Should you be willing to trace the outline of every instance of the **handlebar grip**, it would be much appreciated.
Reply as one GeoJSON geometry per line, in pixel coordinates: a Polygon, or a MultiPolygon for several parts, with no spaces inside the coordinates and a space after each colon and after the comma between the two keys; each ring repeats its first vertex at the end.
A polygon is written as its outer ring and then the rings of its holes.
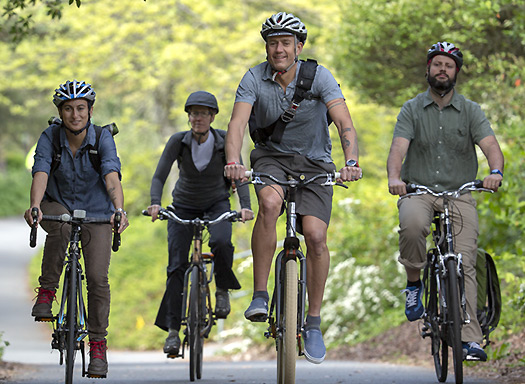
{"type": "Polygon", "coordinates": [[[150,216],[150,213],[149,215],[148,210],[142,210],[142,215],[146,216],[150,216]]]}
{"type": "Polygon", "coordinates": [[[334,171],[334,177],[337,179],[341,177],[341,173],[336,171],[334,171]]]}
{"type": "Polygon", "coordinates": [[[252,170],[248,171],[249,170],[245,171],[245,177],[247,178],[251,178],[251,177],[253,173],[253,172],[252,170]]]}
{"type": "Polygon", "coordinates": [[[118,251],[121,244],[121,236],[118,230],[120,227],[121,215],[120,211],[115,214],[114,230],[112,248],[113,252],[117,252],[118,251]]]}
{"type": "Polygon", "coordinates": [[[411,183],[406,185],[406,189],[407,193],[412,193],[416,192],[417,189],[415,184],[411,183]]]}
{"type": "Polygon", "coordinates": [[[478,179],[474,181],[474,187],[477,188],[483,188],[483,180],[480,180],[478,179]]]}
{"type": "Polygon", "coordinates": [[[33,207],[31,211],[31,215],[33,219],[33,223],[31,227],[30,238],[30,247],[35,249],[37,237],[37,229],[36,225],[38,217],[39,210],[35,207],[33,207]]]}

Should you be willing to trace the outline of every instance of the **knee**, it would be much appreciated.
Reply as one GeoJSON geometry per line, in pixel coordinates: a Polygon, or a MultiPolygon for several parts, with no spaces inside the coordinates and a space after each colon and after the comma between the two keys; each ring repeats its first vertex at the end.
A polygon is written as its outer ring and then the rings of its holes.
{"type": "MultiPolygon", "coordinates": [[[[321,255],[324,254],[327,249],[327,245],[326,241],[327,241],[326,233],[319,231],[315,231],[313,232],[304,232],[305,240],[308,250],[314,252],[313,254],[317,254],[321,255]]],[[[309,254],[312,254],[310,251],[309,254]]]]}
{"type": "Polygon", "coordinates": [[[259,204],[258,219],[260,218],[266,221],[276,221],[280,214],[282,209],[283,201],[279,196],[275,195],[267,195],[259,200],[259,204]]]}

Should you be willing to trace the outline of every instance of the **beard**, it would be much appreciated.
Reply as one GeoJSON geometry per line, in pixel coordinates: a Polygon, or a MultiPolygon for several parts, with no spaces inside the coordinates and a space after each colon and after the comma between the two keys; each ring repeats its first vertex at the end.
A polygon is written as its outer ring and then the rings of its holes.
{"type": "Polygon", "coordinates": [[[449,78],[445,81],[438,80],[436,76],[427,75],[427,80],[432,89],[442,96],[446,95],[451,90],[453,89],[456,83],[457,73],[456,73],[453,79],[449,78]]]}

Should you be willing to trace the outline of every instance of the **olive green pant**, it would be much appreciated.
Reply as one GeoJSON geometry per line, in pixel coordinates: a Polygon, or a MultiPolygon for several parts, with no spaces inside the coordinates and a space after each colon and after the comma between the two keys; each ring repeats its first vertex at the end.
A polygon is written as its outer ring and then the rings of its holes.
{"type": "MultiPolygon", "coordinates": [[[[108,278],[108,273],[111,255],[112,228],[110,224],[82,224],[81,242],[87,285],[88,317],[87,322],[90,341],[99,341],[106,337],[109,323],[110,299],[110,288],[108,278]]],[[[39,282],[41,287],[47,289],[54,289],[58,288],[61,274],[63,269],[66,249],[70,237],[71,225],[49,221],[42,221],[41,226],[47,233],[45,242],[39,282]]],[[[59,215],[70,212],[59,203],[43,201],[40,206],[44,215],[59,215]]]]}
{"type": "MultiPolygon", "coordinates": [[[[452,199],[449,203],[449,210],[452,220],[453,234],[455,253],[462,253],[467,314],[470,316],[470,323],[464,325],[462,329],[462,341],[482,343],[483,337],[476,313],[477,301],[476,267],[478,228],[478,218],[476,208],[476,202],[470,194],[465,194],[457,199],[452,199]]],[[[400,254],[398,261],[405,266],[414,269],[423,269],[427,261],[426,257],[427,237],[430,233],[430,228],[434,211],[443,211],[443,199],[425,193],[425,195],[405,197],[398,200],[399,218],[400,225],[399,232],[399,242],[400,254]]]]}

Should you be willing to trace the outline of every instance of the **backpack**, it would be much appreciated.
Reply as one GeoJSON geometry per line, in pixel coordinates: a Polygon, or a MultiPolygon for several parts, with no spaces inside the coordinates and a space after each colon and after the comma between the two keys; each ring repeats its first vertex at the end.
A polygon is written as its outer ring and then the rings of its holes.
{"type": "MultiPolygon", "coordinates": [[[[117,126],[114,122],[103,126],[92,125],[94,126],[96,137],[95,145],[87,145],[82,151],[89,151],[88,156],[93,167],[100,175],[101,171],[101,159],[98,150],[100,139],[103,129],[107,129],[114,137],[119,131],[117,126]]],[[[62,122],[59,118],[52,117],[48,120],[48,124],[53,126],[52,129],[53,156],[52,160],[50,173],[56,170],[60,164],[61,160],[60,133],[62,122]]]]}
{"type": "Polygon", "coordinates": [[[495,264],[493,258],[484,250],[478,247],[476,268],[477,292],[477,317],[483,334],[486,341],[486,345],[490,345],[489,335],[497,326],[500,319],[502,303],[501,298],[500,284],[495,264]]]}
{"type": "MultiPolygon", "coordinates": [[[[317,69],[318,64],[316,60],[308,59],[305,61],[301,60],[301,65],[299,71],[295,90],[291,104],[273,124],[263,128],[256,127],[255,114],[253,108],[249,121],[249,129],[250,135],[254,143],[263,143],[269,139],[276,143],[280,143],[287,123],[292,121],[301,102],[305,99],[310,99],[313,97],[309,92],[313,83],[317,69]]],[[[332,122],[327,111],[328,126],[332,122]]]]}

